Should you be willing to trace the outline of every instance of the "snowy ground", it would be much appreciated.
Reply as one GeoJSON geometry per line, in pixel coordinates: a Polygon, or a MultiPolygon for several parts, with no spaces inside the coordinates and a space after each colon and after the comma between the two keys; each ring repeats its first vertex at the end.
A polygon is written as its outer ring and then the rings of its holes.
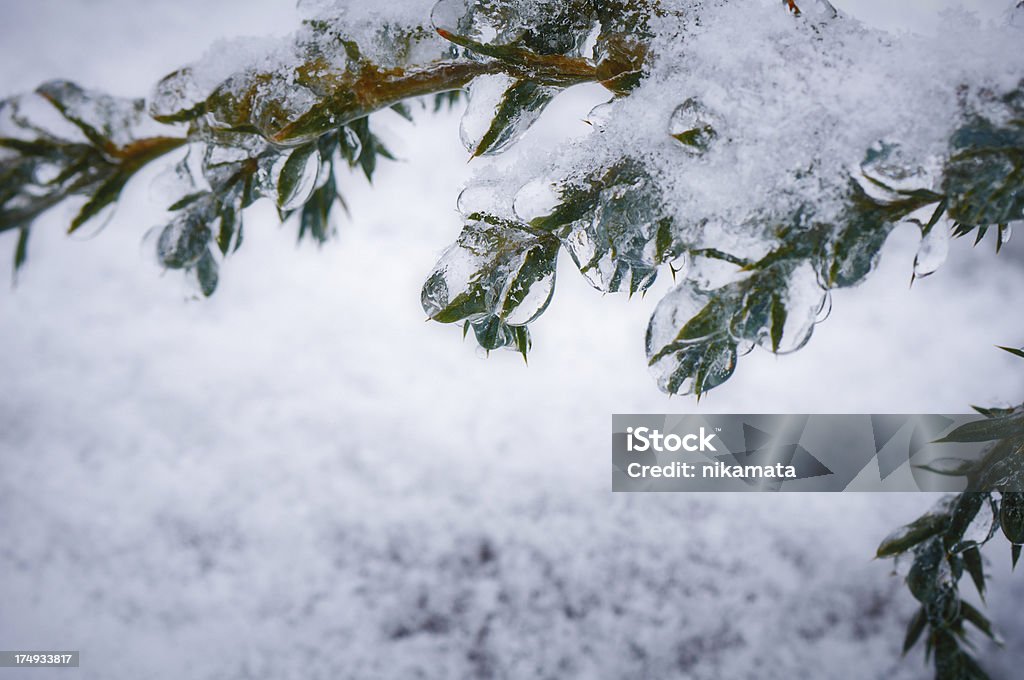
{"type": "MultiPolygon", "coordinates": [[[[735,378],[700,403],[658,394],[644,367],[642,330],[665,284],[642,301],[600,296],[565,266],[551,310],[536,325],[529,369],[511,352],[482,359],[454,328],[424,323],[417,293],[439,252],[459,232],[453,199],[469,174],[453,114],[422,118],[415,128],[393,116],[382,119],[403,162],[384,166],[373,189],[354,175],[345,186],[354,217],[326,247],[294,246],[294,227],[279,227],[263,205],[251,211],[245,248],[224,268],[220,291],[209,301],[193,301],[174,272],[163,277],[139,241],[159,217],[150,175],[139,178],[112,224],[94,240],[62,237],[67,213],[51,213],[34,230],[30,260],[18,289],[0,295],[0,649],[81,649],[79,671],[0,671],[0,677],[165,678],[723,678],[924,677],[920,656],[900,661],[898,649],[912,604],[887,564],[869,560],[878,539],[933,500],[922,495],[611,495],[607,451],[613,412],[960,412],[968,405],[1023,400],[1019,365],[991,345],[1024,342],[1024,250],[1018,242],[1000,256],[958,242],[947,267],[907,288],[916,236],[899,229],[888,243],[880,270],[865,286],[835,295],[833,314],[803,351],[780,359],[758,351],[744,359],[735,378]]],[[[296,19],[288,1],[251,3],[7,0],[0,5],[1,96],[59,75],[123,94],[136,94],[219,36],[287,32],[296,19]]],[[[1006,545],[997,545],[990,610],[1007,637],[1006,649],[987,658],[994,677],[1008,678],[1024,659],[1024,579],[1008,575],[1006,545]]],[[[563,97],[524,145],[571,133],[596,97],[587,90],[563,97]]],[[[10,234],[0,237],[0,253],[12,252],[10,234]]],[[[11,274],[4,254],[0,281],[11,274]]]]}

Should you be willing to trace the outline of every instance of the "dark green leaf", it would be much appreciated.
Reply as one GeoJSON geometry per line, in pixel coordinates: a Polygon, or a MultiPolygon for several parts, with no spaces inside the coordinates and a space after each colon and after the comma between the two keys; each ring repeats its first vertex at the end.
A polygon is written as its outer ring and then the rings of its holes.
{"type": "Polygon", "coordinates": [[[1000,512],[1000,526],[1007,539],[1014,544],[1024,544],[1024,492],[1007,492],[1002,494],[1000,512]]]}
{"type": "Polygon", "coordinates": [[[117,172],[100,186],[72,221],[67,233],[73,233],[88,221],[98,215],[108,206],[114,204],[131,175],[130,172],[122,170],[117,172]]]}
{"type": "Polygon", "coordinates": [[[211,251],[207,249],[197,263],[196,268],[196,274],[202,294],[207,297],[211,296],[215,291],[219,280],[218,265],[211,251]]]}
{"type": "Polygon", "coordinates": [[[390,107],[392,111],[393,111],[409,122],[413,122],[413,117],[409,106],[403,102],[398,102],[390,107]]]}
{"type": "Polygon", "coordinates": [[[959,542],[975,517],[984,505],[989,495],[983,493],[965,492],[958,495],[950,515],[950,519],[943,536],[944,544],[947,549],[951,548],[959,542]]]}
{"type": "Polygon", "coordinates": [[[965,569],[971,577],[980,595],[984,600],[985,590],[985,581],[982,557],[978,546],[973,546],[962,553],[965,569]]]}
{"type": "Polygon", "coordinates": [[[1024,348],[1015,348],[1002,346],[998,346],[998,348],[1010,353],[1020,358],[1024,358],[1024,348]]]}
{"type": "Polygon", "coordinates": [[[990,418],[967,423],[957,428],[943,438],[939,439],[934,443],[959,442],[980,442],[1024,435],[1024,414],[990,418]]]}
{"type": "Polygon", "coordinates": [[[19,230],[19,234],[14,255],[14,262],[13,275],[15,282],[19,269],[23,266],[27,259],[27,253],[29,234],[30,228],[22,226],[19,230]]]}
{"type": "Polygon", "coordinates": [[[778,352],[783,336],[784,329],[788,312],[784,302],[781,297],[776,295],[772,301],[771,317],[772,321],[771,326],[771,339],[773,352],[778,352]]]}
{"type": "Polygon", "coordinates": [[[281,170],[278,180],[277,192],[278,196],[277,200],[279,205],[284,205],[290,202],[295,196],[304,177],[309,158],[317,151],[317,144],[309,143],[292,151],[281,170]]]}
{"type": "Polygon", "coordinates": [[[927,625],[928,620],[923,606],[918,608],[908,625],[902,650],[903,655],[906,655],[912,647],[916,644],[927,625]]]}
{"type": "Polygon", "coordinates": [[[229,251],[231,242],[236,230],[237,216],[236,212],[233,206],[229,205],[224,205],[221,210],[220,217],[220,223],[216,241],[219,249],[223,255],[227,255],[229,251]]]}
{"type": "MultiPolygon", "coordinates": [[[[975,225],[997,225],[1020,219],[1024,212],[1024,129],[1013,125],[998,127],[988,120],[976,117],[956,131],[951,138],[952,155],[945,169],[944,191],[949,198],[949,213],[952,218],[963,223],[975,225]]],[[[999,238],[997,249],[1002,245],[999,238]]]]}
{"type": "Polygon", "coordinates": [[[1001,640],[995,631],[990,620],[968,602],[965,601],[961,603],[961,611],[965,620],[971,623],[988,637],[1000,644],[1001,640]]]}
{"type": "Polygon", "coordinates": [[[895,531],[882,541],[876,552],[876,557],[880,558],[893,556],[906,551],[941,532],[948,526],[949,516],[941,513],[927,513],[911,523],[895,531]]]}

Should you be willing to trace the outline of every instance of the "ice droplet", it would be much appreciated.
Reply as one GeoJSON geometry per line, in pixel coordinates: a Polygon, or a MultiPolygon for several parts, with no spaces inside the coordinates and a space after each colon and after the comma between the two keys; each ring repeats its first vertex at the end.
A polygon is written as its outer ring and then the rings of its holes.
{"type": "Polygon", "coordinates": [[[983,544],[993,537],[998,529],[997,517],[992,503],[986,499],[968,526],[958,544],[953,547],[954,552],[960,552],[973,546],[983,544]]]}
{"type": "Polygon", "coordinates": [[[711,302],[712,295],[698,289],[690,281],[685,281],[670,292],[658,303],[648,325],[645,346],[651,372],[661,390],[668,393],[682,395],[706,391],[724,382],[730,377],[736,365],[738,347],[723,328],[714,328],[702,337],[688,337],[684,342],[678,339],[681,330],[711,302]]]}
{"type": "Polygon", "coordinates": [[[596,129],[600,131],[604,129],[610,121],[615,108],[614,102],[610,101],[599,104],[591,109],[585,120],[596,129]]]}
{"type": "Polygon", "coordinates": [[[560,203],[561,199],[559,183],[548,179],[536,179],[523,186],[517,193],[514,199],[513,208],[516,215],[522,221],[529,223],[536,219],[550,215],[560,203]]]}
{"type": "Polygon", "coordinates": [[[172,269],[178,269],[193,266],[206,251],[207,245],[212,235],[210,230],[198,215],[191,212],[185,212],[179,214],[161,231],[156,245],[157,257],[161,264],[172,269]]]}
{"type": "Polygon", "coordinates": [[[472,153],[486,155],[498,154],[516,142],[540,116],[544,109],[560,89],[542,85],[526,80],[515,80],[505,75],[489,75],[476,78],[467,89],[468,103],[460,123],[460,138],[465,148],[472,153]]]}
{"type": "MultiPolygon", "coordinates": [[[[674,341],[685,324],[707,306],[711,298],[708,292],[701,290],[690,281],[684,281],[673,289],[660,300],[650,320],[646,337],[646,350],[649,358],[674,341]]],[[[708,336],[701,338],[692,338],[694,343],[706,340],[708,336]]]]}
{"type": "Polygon", "coordinates": [[[475,182],[466,186],[459,194],[456,205],[458,211],[463,217],[467,218],[476,213],[483,213],[500,214],[505,212],[501,209],[506,200],[505,195],[505,183],[495,180],[475,182]]]}
{"type": "Polygon", "coordinates": [[[477,147],[490,126],[499,103],[504,93],[513,83],[513,79],[503,75],[485,75],[474,80],[467,90],[468,96],[468,103],[460,123],[460,138],[467,151],[473,152],[477,147]]]}
{"type": "Polygon", "coordinates": [[[467,38],[475,42],[487,45],[495,41],[499,34],[501,27],[492,15],[487,12],[489,3],[478,3],[471,0],[439,0],[434,6],[431,12],[431,22],[436,30],[467,38]]]}
{"type": "Polygon", "coordinates": [[[320,155],[314,144],[283,153],[259,156],[259,168],[256,174],[256,188],[259,195],[269,198],[283,211],[290,211],[302,206],[307,200],[316,187],[322,165],[320,155]]]}
{"type": "Polygon", "coordinates": [[[812,265],[806,263],[800,265],[790,274],[786,290],[784,302],[786,310],[786,317],[778,347],[773,350],[773,342],[769,334],[762,334],[757,341],[758,345],[777,354],[785,354],[799,350],[807,343],[812,335],[819,316],[827,301],[827,293],[819,284],[817,275],[812,265]]]}
{"type": "Polygon", "coordinates": [[[949,250],[951,234],[948,219],[940,219],[921,239],[915,258],[913,271],[916,278],[923,278],[933,273],[946,261],[949,250]]]}
{"type": "Polygon", "coordinates": [[[903,148],[898,144],[881,141],[872,146],[868,151],[860,167],[860,172],[857,180],[863,190],[873,199],[883,202],[891,202],[900,198],[900,194],[923,189],[931,190],[936,183],[934,171],[917,162],[904,153],[903,148]]]}
{"type": "Polygon", "coordinates": [[[343,153],[348,161],[353,162],[361,156],[362,152],[362,142],[358,134],[350,127],[346,125],[341,128],[344,139],[344,149],[343,153]]]}
{"type": "Polygon", "coordinates": [[[683,150],[692,155],[701,155],[707,151],[717,136],[715,125],[718,124],[715,116],[703,105],[695,99],[691,98],[687,100],[673,111],[669,123],[669,135],[675,139],[683,150]]]}
{"type": "Polygon", "coordinates": [[[149,99],[149,112],[157,120],[170,122],[189,119],[202,105],[209,93],[199,86],[191,68],[185,67],[174,72],[165,77],[156,85],[149,99]]]}

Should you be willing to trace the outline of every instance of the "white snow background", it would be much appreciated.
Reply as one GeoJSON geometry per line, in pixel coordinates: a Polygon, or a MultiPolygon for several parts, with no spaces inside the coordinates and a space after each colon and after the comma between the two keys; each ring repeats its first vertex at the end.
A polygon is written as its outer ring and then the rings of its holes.
{"type": "MultiPolygon", "coordinates": [[[[534,326],[529,368],[511,351],[484,357],[454,327],[424,323],[418,290],[438,255],[460,230],[454,199],[473,169],[457,139],[458,111],[406,122],[388,112],[375,121],[402,161],[381,166],[373,188],[357,175],[341,179],[353,218],[339,220],[339,237],[318,250],[261,204],[247,212],[245,247],[223,267],[220,288],[211,300],[194,300],[176,272],[162,273],[140,240],[161,219],[163,203],[150,170],[133,182],[112,223],[91,240],[64,237],[69,210],[54,210],[37,223],[18,288],[0,292],[0,649],[79,649],[79,670],[0,670],[0,678],[156,679],[481,678],[927,678],[920,648],[903,661],[898,654],[913,602],[887,563],[870,559],[879,540],[934,501],[924,494],[611,495],[607,439],[614,412],[961,412],[970,405],[1024,400],[1020,362],[992,345],[1024,343],[1024,247],[1015,241],[1000,255],[959,240],[941,271],[908,287],[917,230],[901,227],[889,238],[879,270],[860,288],[835,292],[833,313],[801,352],[780,358],[756,351],[743,359],[733,379],[698,403],[659,394],[644,365],[643,332],[666,281],[644,299],[600,295],[563,259],[554,303],[534,326]]],[[[144,95],[156,80],[226,36],[288,34],[299,20],[290,1],[0,0],[0,97],[60,76],[121,95],[144,95]]],[[[1024,577],[1010,575],[1008,549],[1001,539],[993,543],[990,612],[1007,639],[1005,649],[982,655],[994,678],[1012,678],[1024,660],[1024,577]]],[[[584,87],[563,94],[519,144],[544,144],[588,130],[581,118],[605,95],[584,87]]],[[[934,25],[935,3],[835,3],[889,30],[934,25]]],[[[9,281],[14,234],[0,236],[0,281],[9,281]]],[[[987,2],[982,9],[996,15],[1009,3],[987,2]]]]}

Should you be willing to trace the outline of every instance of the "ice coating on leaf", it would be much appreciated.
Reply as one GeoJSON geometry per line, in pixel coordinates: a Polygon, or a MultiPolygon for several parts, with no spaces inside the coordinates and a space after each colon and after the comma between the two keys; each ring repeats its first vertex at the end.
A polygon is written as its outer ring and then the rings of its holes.
{"type": "Polygon", "coordinates": [[[456,204],[457,210],[464,219],[471,219],[472,215],[491,214],[500,217],[514,217],[511,210],[512,198],[508,184],[496,179],[479,179],[470,183],[460,192],[456,204]]]}
{"type": "Polygon", "coordinates": [[[507,75],[495,74],[482,76],[475,79],[468,89],[468,103],[460,122],[459,132],[462,143],[467,151],[474,152],[490,126],[499,105],[505,92],[515,81],[507,75]]]}
{"type": "Polygon", "coordinates": [[[167,134],[165,130],[156,125],[145,113],[144,101],[140,99],[127,99],[87,90],[69,81],[55,80],[43,84],[37,89],[38,93],[56,107],[69,121],[78,126],[90,141],[109,151],[121,149],[150,134],[167,134]]]}
{"type": "Polygon", "coordinates": [[[15,228],[22,230],[14,261],[16,269],[24,263],[28,231],[38,215],[71,196],[85,196],[85,200],[68,227],[68,233],[86,234],[85,224],[92,234],[101,228],[113,212],[122,190],[139,169],[151,160],[181,145],[177,131],[158,124],[145,115],[142,100],[115,97],[86,89],[68,81],[56,80],[42,84],[34,94],[16,97],[0,101],[0,225],[0,232],[15,228]]]}
{"type": "Polygon", "coordinates": [[[949,251],[951,236],[951,224],[947,219],[942,219],[934,225],[923,235],[914,260],[914,277],[921,278],[933,273],[946,261],[949,251]]]}
{"type": "Polygon", "coordinates": [[[487,0],[438,0],[431,14],[432,24],[438,31],[453,37],[457,42],[463,41],[485,48],[480,52],[501,58],[508,55],[502,48],[520,49],[540,55],[553,55],[585,56],[585,50],[598,19],[592,3],[575,0],[522,0],[518,2],[495,2],[487,0]]]}
{"type": "Polygon", "coordinates": [[[201,107],[209,94],[209,90],[201,86],[194,74],[192,67],[184,67],[162,78],[154,88],[149,98],[149,112],[157,121],[172,122],[189,120],[201,114],[201,107]]]}
{"type": "Polygon", "coordinates": [[[514,224],[487,215],[476,215],[464,228],[458,240],[445,251],[424,285],[421,298],[423,308],[430,318],[445,323],[461,321],[477,322],[493,316],[508,326],[522,326],[532,321],[544,311],[553,293],[558,241],[549,235],[536,234],[514,224]]]}
{"type": "Polygon", "coordinates": [[[821,287],[816,273],[809,264],[804,263],[789,271],[782,272],[778,279],[763,286],[752,285],[745,292],[737,314],[730,325],[730,332],[737,341],[744,340],[752,341],[763,348],[778,354],[784,354],[798,350],[810,339],[820,311],[825,303],[825,292],[821,287]]]}
{"type": "Polygon", "coordinates": [[[516,80],[503,75],[486,75],[476,78],[467,90],[469,101],[460,125],[460,137],[466,149],[475,156],[499,154],[517,141],[538,118],[558,90],[552,87],[541,85],[528,80],[516,80]]]}
{"type": "Polygon", "coordinates": [[[887,142],[878,142],[868,149],[865,157],[860,166],[860,173],[857,177],[861,187],[870,197],[881,202],[897,201],[901,195],[921,190],[937,190],[938,167],[935,158],[927,159],[927,166],[907,156],[900,144],[887,142]]]}
{"type": "Polygon", "coordinates": [[[739,345],[728,335],[726,311],[714,294],[701,291],[689,282],[683,282],[661,300],[651,318],[646,335],[646,351],[651,371],[660,389],[665,392],[677,394],[701,394],[725,382],[735,369],[739,345]]]}
{"type": "Polygon", "coordinates": [[[160,231],[156,246],[157,257],[161,264],[172,269],[180,269],[194,266],[207,251],[207,245],[213,235],[203,220],[192,212],[185,212],[178,215],[160,231]]]}
{"type": "Polygon", "coordinates": [[[519,190],[515,195],[513,207],[516,216],[521,220],[527,223],[531,223],[535,220],[552,214],[561,201],[561,188],[559,183],[548,178],[538,178],[530,182],[519,190]]]}
{"type": "Polygon", "coordinates": [[[997,516],[994,505],[986,499],[980,506],[976,515],[971,519],[958,543],[952,547],[955,552],[961,552],[974,546],[983,544],[993,537],[998,528],[997,516]]]}
{"type": "Polygon", "coordinates": [[[224,41],[214,46],[203,58],[165,77],[150,96],[150,110],[160,121],[189,120],[204,114],[212,129],[220,131],[255,131],[277,145],[298,146],[368,113],[414,95],[417,86],[426,93],[434,90],[421,73],[453,58],[451,45],[427,27],[430,3],[399,3],[387,9],[366,7],[363,3],[330,2],[304,7],[307,17],[301,30],[283,39],[262,40],[244,39],[224,41]]]}
{"type": "Polygon", "coordinates": [[[670,224],[662,212],[660,192],[653,179],[631,160],[625,160],[599,175],[589,177],[577,182],[529,184],[521,190],[516,200],[517,213],[534,227],[552,232],[559,237],[584,276],[594,287],[607,292],[625,291],[631,294],[645,290],[653,283],[659,265],[679,256],[682,251],[670,231],[670,224]],[[553,186],[558,194],[558,202],[552,206],[550,192],[553,186]]]}
{"type": "Polygon", "coordinates": [[[669,135],[678,142],[683,150],[693,155],[701,155],[707,151],[718,134],[714,125],[716,118],[710,111],[696,100],[692,98],[680,105],[673,111],[669,123],[669,135]]]}
{"type": "Polygon", "coordinates": [[[322,167],[320,154],[316,146],[311,144],[294,150],[276,158],[267,176],[272,179],[270,188],[279,208],[284,211],[290,211],[299,208],[307,201],[317,185],[317,181],[322,167]]]}

